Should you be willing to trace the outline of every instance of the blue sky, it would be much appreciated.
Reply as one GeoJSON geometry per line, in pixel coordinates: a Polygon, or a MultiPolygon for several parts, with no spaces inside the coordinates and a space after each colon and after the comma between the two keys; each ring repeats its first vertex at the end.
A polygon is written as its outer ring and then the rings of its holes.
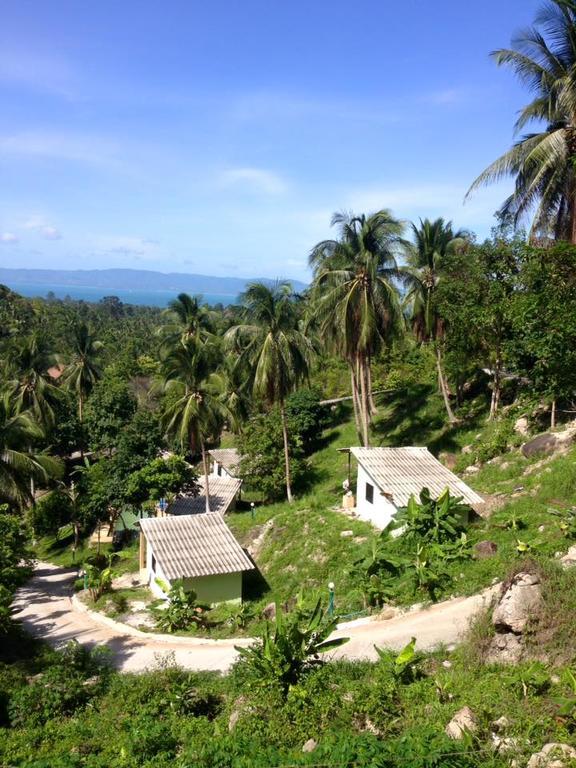
{"type": "Polygon", "coordinates": [[[307,255],[314,243],[330,235],[329,218],[336,209],[370,212],[386,206],[403,219],[444,216],[485,236],[491,230],[493,213],[506,194],[507,185],[482,190],[463,206],[464,192],[478,173],[511,144],[514,115],[527,97],[509,72],[497,68],[488,58],[489,51],[508,44],[513,31],[531,22],[539,2],[531,0],[490,0],[465,4],[461,0],[345,1],[224,0],[207,4],[192,0],[103,0],[88,3],[75,0],[20,0],[3,5],[0,37],[0,265],[61,269],[122,267],[223,275],[307,278],[307,255]]]}

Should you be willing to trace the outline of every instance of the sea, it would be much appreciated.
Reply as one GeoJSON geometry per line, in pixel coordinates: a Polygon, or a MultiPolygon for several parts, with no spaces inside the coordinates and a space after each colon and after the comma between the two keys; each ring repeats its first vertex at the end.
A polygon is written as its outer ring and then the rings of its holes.
{"type": "MultiPolygon", "coordinates": [[[[31,298],[46,298],[50,293],[59,300],[68,297],[75,300],[82,300],[90,302],[97,302],[105,296],[117,296],[123,303],[138,305],[160,307],[166,307],[171,300],[175,299],[180,291],[176,290],[113,289],[90,286],[78,286],[51,284],[38,284],[10,282],[6,284],[10,289],[21,295],[31,298]]],[[[238,303],[239,299],[237,295],[227,294],[200,294],[204,302],[212,306],[221,304],[225,306],[238,303]]]]}

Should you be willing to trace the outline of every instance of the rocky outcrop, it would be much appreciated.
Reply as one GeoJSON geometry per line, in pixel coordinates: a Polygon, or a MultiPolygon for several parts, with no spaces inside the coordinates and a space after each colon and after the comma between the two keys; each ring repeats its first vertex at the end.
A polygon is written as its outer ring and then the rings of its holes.
{"type": "Polygon", "coordinates": [[[545,433],[536,436],[522,445],[521,452],[527,458],[531,458],[539,455],[553,453],[557,446],[556,435],[549,433],[545,433]]]}
{"type": "Polygon", "coordinates": [[[452,739],[458,740],[463,738],[466,733],[473,733],[478,729],[476,716],[469,706],[465,706],[456,713],[445,729],[445,733],[452,739]]]}
{"type": "Polygon", "coordinates": [[[492,557],[497,553],[498,547],[496,543],[492,541],[488,540],[483,540],[476,543],[473,548],[474,554],[475,559],[484,559],[492,557]]]}
{"type": "Polygon", "coordinates": [[[497,630],[504,632],[510,632],[521,634],[539,606],[542,600],[539,577],[535,574],[529,573],[518,573],[514,577],[501,598],[493,613],[492,620],[497,630]]]}
{"type": "Polygon", "coordinates": [[[522,659],[524,651],[524,643],[522,635],[529,622],[534,616],[541,604],[542,598],[539,576],[532,573],[522,572],[515,575],[511,581],[505,588],[492,614],[492,622],[496,631],[487,652],[486,661],[490,663],[515,664],[522,659]]]}
{"type": "Polygon", "coordinates": [[[527,764],[527,768],[566,768],[576,760],[576,749],[564,743],[547,743],[539,752],[532,755],[527,764]]]}
{"type": "Polygon", "coordinates": [[[518,418],[515,422],[513,427],[515,432],[523,437],[527,437],[529,434],[529,421],[526,415],[518,418]]]}
{"type": "Polygon", "coordinates": [[[302,748],[302,752],[305,753],[309,753],[314,751],[317,747],[318,743],[315,739],[311,738],[304,743],[304,744],[302,748]]]}

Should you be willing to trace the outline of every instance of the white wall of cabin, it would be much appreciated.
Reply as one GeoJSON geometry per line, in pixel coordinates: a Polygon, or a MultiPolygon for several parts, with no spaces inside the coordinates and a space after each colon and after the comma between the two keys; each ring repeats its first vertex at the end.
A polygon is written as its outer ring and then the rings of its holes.
{"type": "Polygon", "coordinates": [[[356,489],[356,513],[359,518],[374,525],[376,528],[383,529],[388,525],[397,511],[397,507],[382,494],[380,490],[361,465],[358,465],[358,469],[356,489]],[[374,490],[373,495],[373,504],[366,500],[366,484],[372,485],[374,490]]]}

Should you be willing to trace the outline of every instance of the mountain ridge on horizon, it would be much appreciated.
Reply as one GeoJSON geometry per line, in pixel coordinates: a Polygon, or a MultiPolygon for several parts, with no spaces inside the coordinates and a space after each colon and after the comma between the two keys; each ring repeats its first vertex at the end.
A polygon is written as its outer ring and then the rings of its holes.
{"type": "MultiPolygon", "coordinates": [[[[254,282],[275,283],[273,278],[254,278],[222,277],[192,273],[164,272],[126,268],[84,269],[71,270],[22,268],[0,268],[0,283],[26,283],[40,286],[58,284],[64,287],[95,287],[110,290],[136,289],[154,291],[174,290],[197,293],[215,293],[235,295],[242,292],[249,283],[254,282]]],[[[277,278],[292,283],[294,290],[299,291],[306,288],[307,284],[299,280],[284,278],[277,278]]]]}

